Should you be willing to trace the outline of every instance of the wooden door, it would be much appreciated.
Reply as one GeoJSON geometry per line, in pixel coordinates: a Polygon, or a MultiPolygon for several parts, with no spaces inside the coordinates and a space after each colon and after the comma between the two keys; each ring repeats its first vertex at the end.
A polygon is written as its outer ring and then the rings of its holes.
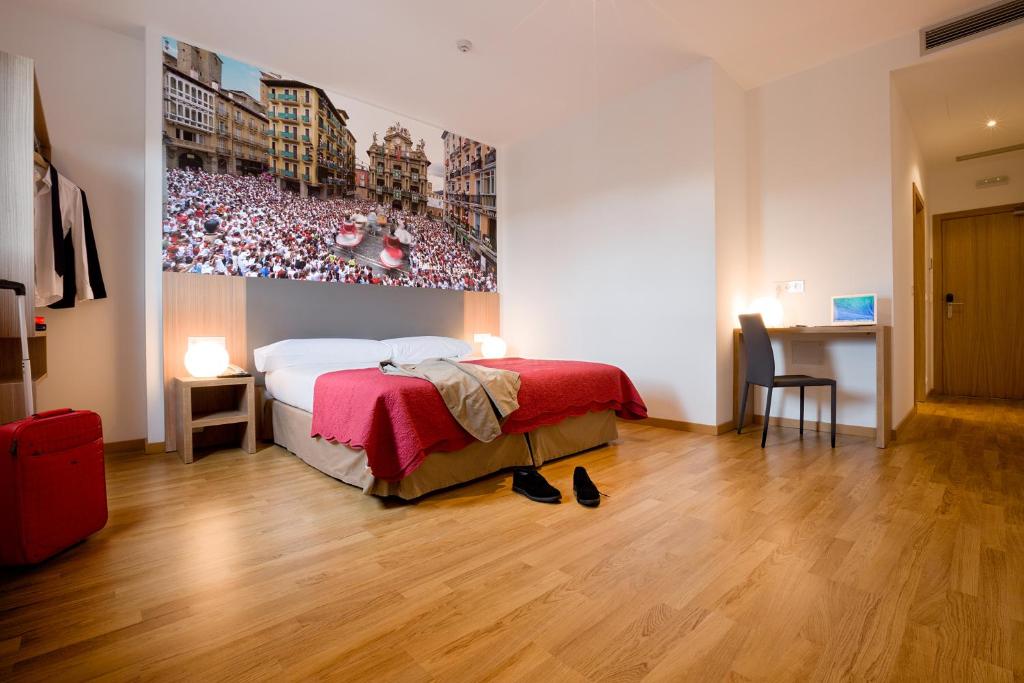
{"type": "Polygon", "coordinates": [[[940,232],[941,284],[936,293],[941,331],[941,365],[943,393],[961,396],[1017,399],[1024,398],[1024,212],[1015,211],[1013,207],[1001,207],[988,213],[974,212],[942,219],[940,232]]]}

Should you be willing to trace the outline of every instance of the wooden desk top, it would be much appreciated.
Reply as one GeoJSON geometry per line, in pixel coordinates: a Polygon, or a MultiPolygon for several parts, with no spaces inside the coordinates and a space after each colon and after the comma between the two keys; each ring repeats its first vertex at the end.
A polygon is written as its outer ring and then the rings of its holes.
{"type": "MultiPolygon", "coordinates": [[[[769,335],[805,334],[830,335],[868,334],[874,335],[889,327],[888,325],[860,325],[842,326],[838,325],[832,326],[823,326],[783,327],[766,328],[769,335]]],[[[742,335],[742,329],[734,328],[735,332],[742,335]]]]}

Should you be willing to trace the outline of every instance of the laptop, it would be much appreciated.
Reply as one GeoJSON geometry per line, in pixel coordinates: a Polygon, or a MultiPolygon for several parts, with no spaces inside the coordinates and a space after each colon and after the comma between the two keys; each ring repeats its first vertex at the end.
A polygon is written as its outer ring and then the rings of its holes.
{"type": "Polygon", "coordinates": [[[831,298],[831,324],[838,326],[865,325],[877,325],[877,294],[859,294],[857,295],[849,295],[835,296],[831,298]]]}

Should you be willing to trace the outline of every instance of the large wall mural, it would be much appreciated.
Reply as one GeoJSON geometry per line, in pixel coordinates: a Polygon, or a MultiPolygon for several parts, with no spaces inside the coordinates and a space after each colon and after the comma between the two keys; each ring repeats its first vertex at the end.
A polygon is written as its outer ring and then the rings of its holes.
{"type": "Polygon", "coordinates": [[[320,87],[264,70],[172,38],[163,38],[163,136],[165,152],[165,184],[163,229],[163,267],[165,271],[347,283],[485,291],[497,290],[496,150],[490,146],[326,91],[320,87]]]}

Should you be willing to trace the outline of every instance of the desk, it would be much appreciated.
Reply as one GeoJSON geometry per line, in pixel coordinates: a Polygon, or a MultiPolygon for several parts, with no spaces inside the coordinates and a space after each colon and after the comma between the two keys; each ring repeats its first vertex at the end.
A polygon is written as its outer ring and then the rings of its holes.
{"type": "MultiPolygon", "coordinates": [[[[876,419],[875,440],[877,448],[885,448],[890,438],[892,426],[891,371],[891,347],[892,327],[887,325],[873,325],[869,326],[823,326],[772,328],[767,329],[771,338],[790,337],[806,337],[810,339],[829,338],[845,339],[849,338],[866,337],[871,338],[874,342],[876,353],[876,419]]],[[[734,424],[738,423],[739,413],[739,399],[742,389],[742,380],[745,376],[745,357],[742,349],[743,337],[741,329],[735,329],[733,337],[733,414],[734,424]]],[[[751,399],[748,403],[748,409],[751,419],[747,423],[752,423],[753,407],[755,402],[751,399]]]]}

